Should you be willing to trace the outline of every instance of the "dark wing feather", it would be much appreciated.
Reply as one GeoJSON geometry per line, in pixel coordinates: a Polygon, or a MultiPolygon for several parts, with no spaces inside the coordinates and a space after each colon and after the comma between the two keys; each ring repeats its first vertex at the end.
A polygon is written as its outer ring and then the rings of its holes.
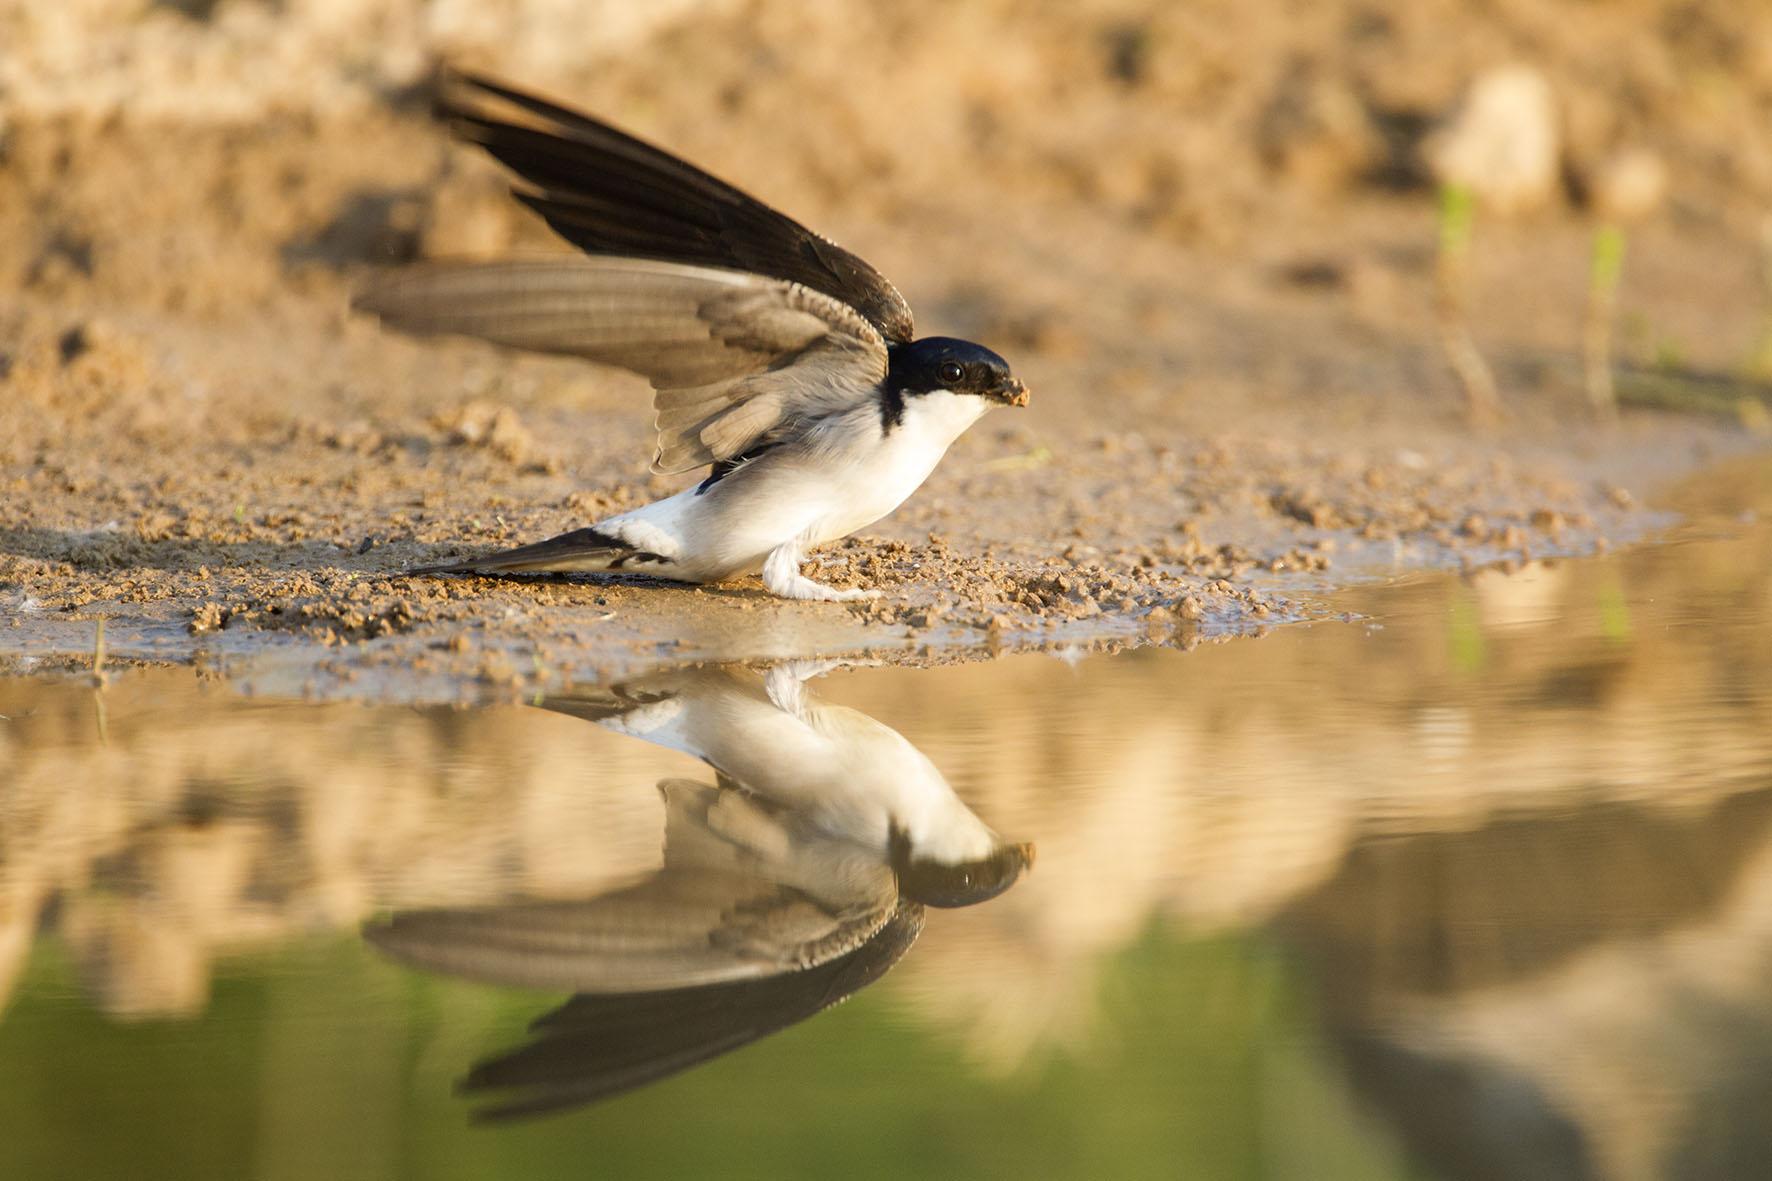
{"type": "Polygon", "coordinates": [[[560,235],[590,254],[636,257],[745,271],[798,283],[851,305],[890,342],[909,342],[914,331],[911,309],[896,288],[868,263],[738,189],[653,146],[577,112],[472,75],[450,75],[441,88],[437,108],[463,138],[479,144],[534,188],[517,195],[544,217],[560,235]],[[509,118],[498,113],[500,104],[513,110],[509,118]]]}
{"type": "Polygon", "coordinates": [[[511,1119],[593,1103],[671,1076],[812,1017],[879,979],[910,949],[923,925],[923,907],[902,900],[889,919],[860,946],[815,967],[762,978],[662,991],[576,996],[535,1023],[531,1043],[473,1066],[461,1089],[496,1097],[476,1114],[483,1119],[511,1119]]]}

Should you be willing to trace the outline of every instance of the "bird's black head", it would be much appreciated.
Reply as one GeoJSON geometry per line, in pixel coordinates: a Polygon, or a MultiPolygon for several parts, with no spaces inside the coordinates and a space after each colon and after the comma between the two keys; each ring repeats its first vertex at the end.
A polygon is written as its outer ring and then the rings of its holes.
{"type": "Polygon", "coordinates": [[[1025,406],[1029,397],[1026,386],[1011,374],[1008,363],[996,353],[975,343],[953,338],[930,337],[890,347],[887,387],[904,396],[941,391],[977,395],[1008,406],[1025,406]]]}
{"type": "Polygon", "coordinates": [[[987,857],[968,862],[950,863],[914,856],[908,836],[894,825],[890,838],[890,858],[901,896],[937,908],[952,908],[968,906],[989,900],[1007,890],[1034,861],[1034,847],[1031,843],[998,845],[987,857]]]}

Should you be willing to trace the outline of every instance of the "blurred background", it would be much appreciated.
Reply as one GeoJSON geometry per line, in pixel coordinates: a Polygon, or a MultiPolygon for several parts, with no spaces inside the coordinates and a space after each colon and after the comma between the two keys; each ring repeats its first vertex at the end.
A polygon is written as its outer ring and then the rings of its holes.
{"type": "MultiPolygon", "coordinates": [[[[279,339],[304,356],[336,349],[351,270],[368,264],[549,247],[544,229],[506,198],[495,168],[426,126],[426,84],[439,60],[484,70],[600,114],[735,181],[868,257],[907,291],[927,330],[977,334],[1034,371],[1041,387],[1112,395],[1130,422],[1184,396],[1195,425],[1277,408],[1344,421],[1460,407],[1462,376],[1447,365],[1435,312],[1440,231],[1469,238],[1454,296],[1514,413],[1578,411],[1596,229],[1628,230],[1614,347],[1632,367],[1723,380],[1726,389],[1633,382],[1625,397],[1738,413],[1742,379],[1768,377],[1767,209],[1772,206],[1772,16],[1763,5],[1700,0],[1128,3],[776,3],[769,0],[388,0],[79,0],[0,7],[0,204],[0,332],[15,395],[145,428],[184,409],[192,388],[268,382],[247,350],[279,339]],[[79,382],[60,377],[62,344],[89,351],[79,382]]],[[[336,418],[336,360],[312,358],[323,369],[296,395],[336,418]]],[[[218,419],[264,412],[218,391],[196,398],[218,419]]]]}

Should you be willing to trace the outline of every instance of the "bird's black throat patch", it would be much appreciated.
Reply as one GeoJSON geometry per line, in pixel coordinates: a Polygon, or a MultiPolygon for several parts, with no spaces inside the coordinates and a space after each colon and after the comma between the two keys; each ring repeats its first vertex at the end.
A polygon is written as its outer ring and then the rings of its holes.
{"type": "Polygon", "coordinates": [[[958,338],[929,337],[906,343],[888,345],[888,369],[880,390],[882,429],[888,433],[902,422],[908,398],[938,391],[989,396],[1011,382],[1009,366],[1003,358],[984,346],[958,338]]]}
{"type": "Polygon", "coordinates": [[[881,386],[880,400],[882,433],[887,435],[902,422],[905,413],[906,395],[903,387],[894,383],[889,370],[888,378],[881,386]]]}

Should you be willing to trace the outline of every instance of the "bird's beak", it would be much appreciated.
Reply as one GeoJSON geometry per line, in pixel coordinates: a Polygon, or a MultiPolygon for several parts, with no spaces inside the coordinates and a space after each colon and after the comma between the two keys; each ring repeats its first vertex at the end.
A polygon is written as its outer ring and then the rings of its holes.
{"type": "Polygon", "coordinates": [[[1036,850],[1034,843],[1027,843],[1020,843],[1015,846],[1025,868],[1031,870],[1035,864],[1036,850]]]}
{"type": "Polygon", "coordinates": [[[1009,382],[1004,388],[1000,396],[1004,404],[1013,407],[1022,407],[1028,405],[1030,397],[1028,389],[1023,382],[1018,379],[1011,378],[1009,382]]]}

